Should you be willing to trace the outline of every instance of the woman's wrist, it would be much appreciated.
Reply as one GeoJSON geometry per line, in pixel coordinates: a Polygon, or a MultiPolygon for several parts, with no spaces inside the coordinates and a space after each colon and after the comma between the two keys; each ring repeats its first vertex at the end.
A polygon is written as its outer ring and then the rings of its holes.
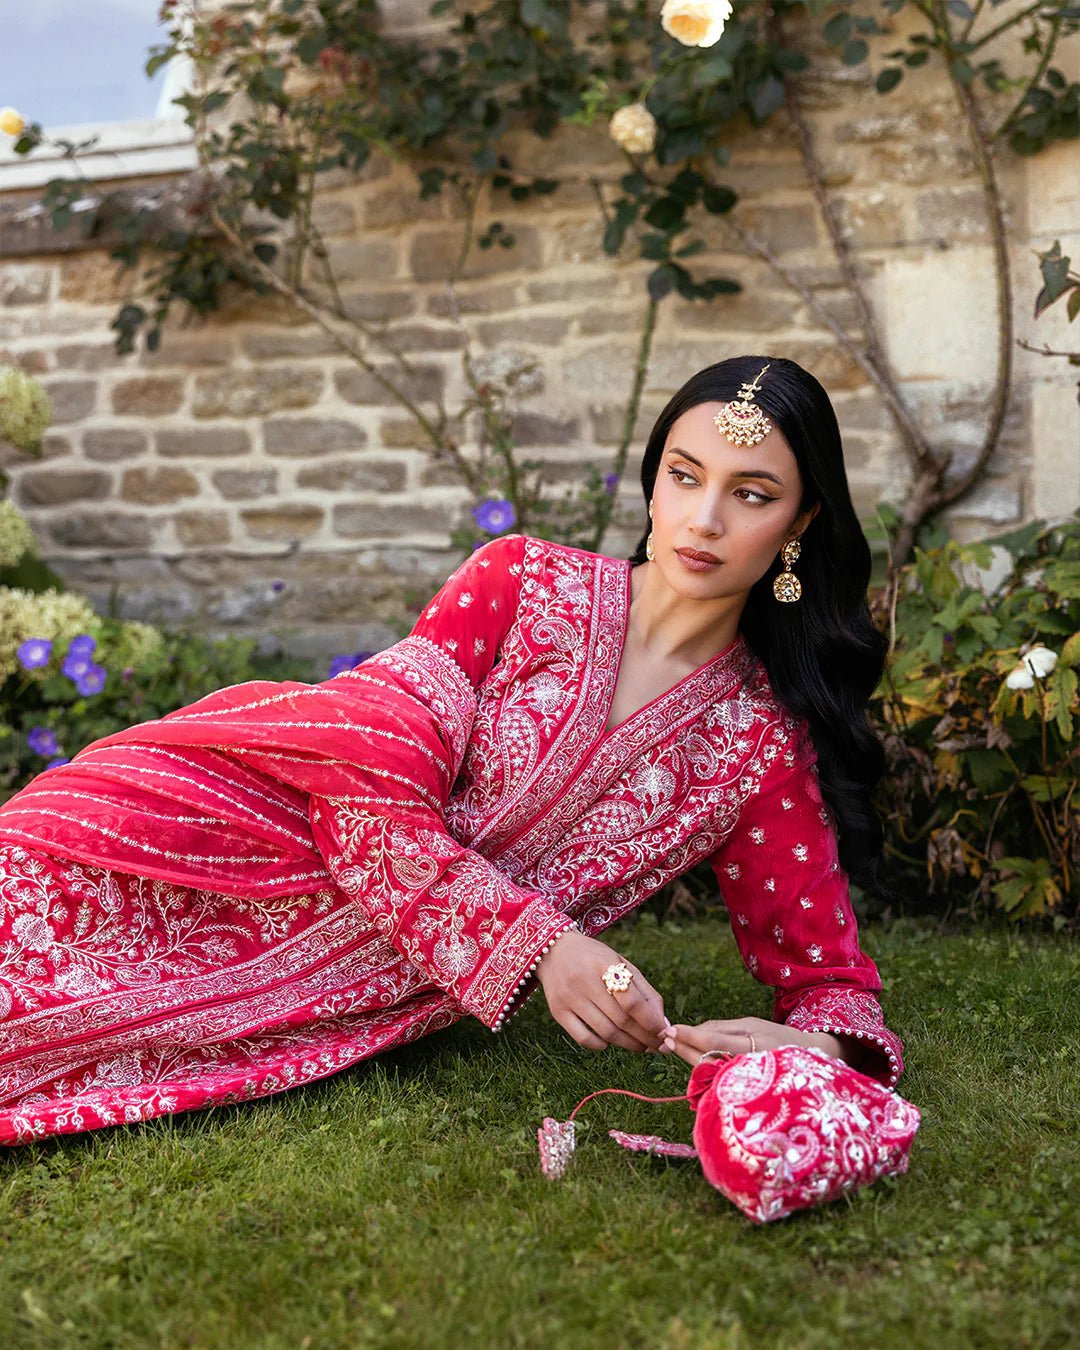
{"type": "Polygon", "coordinates": [[[806,1043],[822,1050],[826,1053],[847,1063],[851,1063],[851,1056],[854,1050],[850,1038],[837,1036],[826,1032],[804,1032],[806,1043]]]}

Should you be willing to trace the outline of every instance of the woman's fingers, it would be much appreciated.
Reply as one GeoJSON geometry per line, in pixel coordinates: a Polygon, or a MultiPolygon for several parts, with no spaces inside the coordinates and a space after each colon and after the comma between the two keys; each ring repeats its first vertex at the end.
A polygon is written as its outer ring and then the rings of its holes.
{"type": "Polygon", "coordinates": [[[638,1053],[650,1052],[656,1042],[655,1036],[644,1039],[636,1032],[636,1024],[621,1025],[609,1016],[606,1009],[594,1003],[590,1008],[580,1011],[580,1015],[596,1034],[607,1042],[638,1053]]]}
{"type": "Polygon", "coordinates": [[[560,1023],[574,1041],[584,1048],[594,1051],[601,1051],[607,1048],[607,1043],[596,1035],[576,1013],[568,1012],[563,1015],[560,1023]]]}
{"type": "Polygon", "coordinates": [[[687,1063],[695,1067],[706,1051],[712,1050],[735,1054],[746,1052],[757,1047],[751,1031],[736,1021],[711,1021],[696,1026],[679,1024],[672,1027],[664,1042],[665,1047],[677,1054],[687,1063]]]}

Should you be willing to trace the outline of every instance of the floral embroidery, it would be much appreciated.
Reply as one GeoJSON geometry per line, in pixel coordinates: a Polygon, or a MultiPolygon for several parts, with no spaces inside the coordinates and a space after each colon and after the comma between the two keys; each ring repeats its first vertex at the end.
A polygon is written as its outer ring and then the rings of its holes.
{"type": "Polygon", "coordinates": [[[755,844],[760,844],[764,842],[766,837],[764,829],[760,827],[755,827],[750,830],[750,836],[755,844]]]}

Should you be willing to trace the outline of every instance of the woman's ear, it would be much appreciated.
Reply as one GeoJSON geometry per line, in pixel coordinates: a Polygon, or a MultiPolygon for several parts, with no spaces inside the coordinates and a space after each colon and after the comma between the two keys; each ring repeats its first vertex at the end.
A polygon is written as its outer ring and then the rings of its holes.
{"type": "Polygon", "coordinates": [[[792,533],[794,537],[800,537],[819,512],[821,508],[821,502],[815,502],[813,506],[807,511],[800,514],[796,519],[792,527],[792,533]]]}

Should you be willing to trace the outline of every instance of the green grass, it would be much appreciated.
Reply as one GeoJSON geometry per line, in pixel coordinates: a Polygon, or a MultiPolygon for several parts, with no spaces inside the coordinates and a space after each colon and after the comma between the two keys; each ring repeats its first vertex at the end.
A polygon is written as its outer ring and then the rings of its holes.
{"type": "MultiPolygon", "coordinates": [[[[605,1137],[611,1125],[688,1139],[692,1118],[687,1107],[603,1097],[584,1110],[578,1152],[564,1181],[551,1183],[539,1175],[534,1132],[545,1113],[563,1118],[581,1095],[608,1084],[658,1095],[683,1090],[686,1068],[669,1058],[580,1052],[551,1021],[539,994],[499,1037],[470,1022],[311,1087],[247,1105],[23,1147],[0,1156],[0,1345],[32,1350],[47,1347],[558,1347],[1040,1347],[1080,1345],[1080,998],[1080,949],[1065,940],[1001,932],[940,936],[931,926],[903,921],[889,932],[868,928],[863,939],[887,975],[887,1013],[906,1039],[909,1067],[901,1088],[924,1112],[908,1175],[776,1225],[754,1227],[706,1184],[694,1164],[625,1153],[605,1137]]],[[[660,927],[649,915],[611,938],[668,996],[668,1009],[684,1019],[768,1012],[768,995],[743,973],[726,928],[716,921],[660,927]]]]}

